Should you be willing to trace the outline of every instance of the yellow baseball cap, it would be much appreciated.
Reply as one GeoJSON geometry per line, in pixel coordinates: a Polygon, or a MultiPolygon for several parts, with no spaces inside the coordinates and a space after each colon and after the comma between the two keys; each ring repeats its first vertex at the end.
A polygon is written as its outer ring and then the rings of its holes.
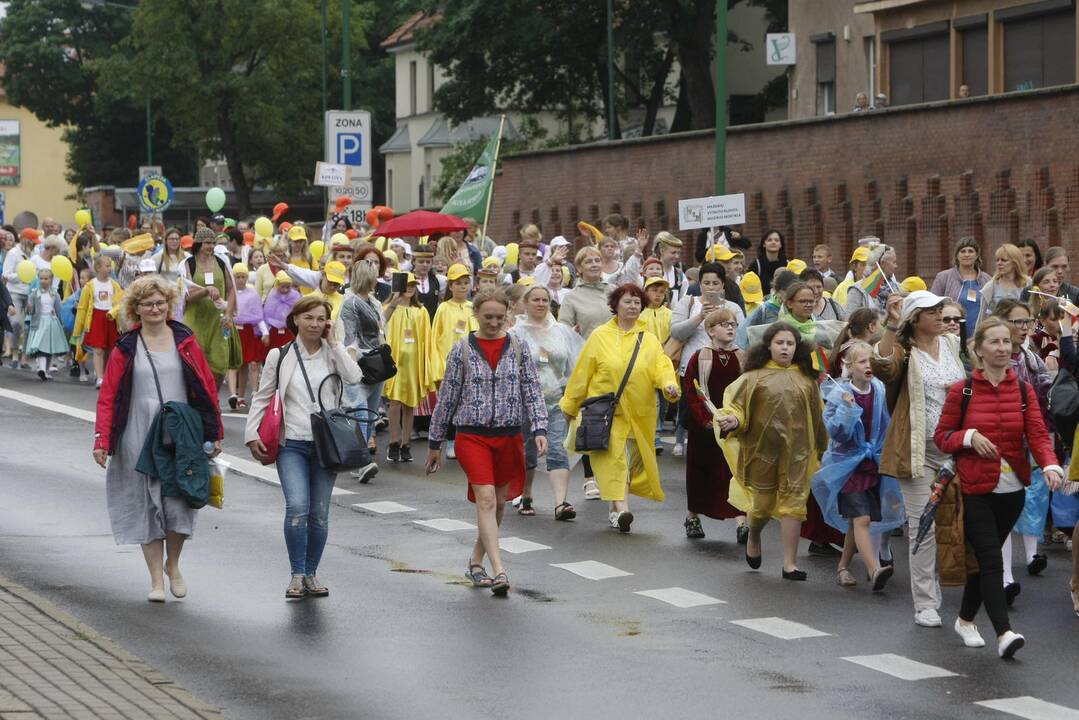
{"type": "Polygon", "coordinates": [[[460,263],[455,263],[448,269],[447,278],[451,282],[461,278],[470,276],[471,274],[466,266],[460,263]]]}
{"type": "Polygon", "coordinates": [[[394,267],[397,267],[399,263],[399,259],[396,252],[388,249],[383,252],[383,256],[386,260],[388,264],[394,267]]]}
{"type": "Polygon", "coordinates": [[[336,261],[331,261],[325,266],[324,275],[328,281],[339,284],[344,284],[346,280],[346,269],[343,263],[336,261]]]}
{"type": "Polygon", "coordinates": [[[293,284],[291,277],[283,270],[279,270],[275,276],[275,285],[286,284],[293,284]]]}
{"type": "Polygon", "coordinates": [[[249,269],[247,265],[243,263],[238,263],[232,267],[232,271],[233,275],[249,275],[250,273],[249,269]]]}
{"type": "Polygon", "coordinates": [[[755,272],[751,271],[744,274],[741,279],[739,285],[744,301],[752,303],[758,303],[763,302],[764,298],[761,281],[758,275],[755,272]]]}
{"type": "Polygon", "coordinates": [[[293,225],[288,229],[288,240],[293,241],[302,240],[306,241],[308,238],[305,228],[303,226],[293,225]]]}
{"type": "Polygon", "coordinates": [[[706,253],[705,260],[711,262],[725,262],[734,258],[738,255],[725,245],[717,244],[710,247],[706,253]]]}
{"type": "Polygon", "coordinates": [[[405,284],[416,284],[417,280],[414,274],[410,272],[408,273],[407,274],[407,283],[405,284]]]}
{"type": "Polygon", "coordinates": [[[855,249],[852,254],[850,262],[864,262],[868,261],[870,252],[867,247],[862,246],[855,249]]]}
{"type": "Polygon", "coordinates": [[[534,285],[536,281],[534,277],[530,276],[521,275],[515,284],[527,287],[534,285]]]}
{"type": "Polygon", "coordinates": [[[336,250],[347,250],[351,249],[351,242],[348,237],[348,236],[343,233],[334,233],[331,238],[331,251],[336,250]]]}
{"type": "Polygon", "coordinates": [[[914,292],[920,290],[924,291],[928,289],[924,280],[917,276],[911,276],[904,279],[900,284],[901,289],[908,293],[914,292]]]}
{"type": "Polygon", "coordinates": [[[807,264],[805,261],[796,258],[789,261],[786,267],[797,275],[799,275],[807,268],[807,264]]]}
{"type": "Polygon", "coordinates": [[[483,268],[492,267],[501,268],[502,262],[498,257],[494,256],[489,256],[483,260],[482,265],[483,268]]]}
{"type": "Polygon", "coordinates": [[[669,287],[669,283],[667,281],[664,277],[651,277],[646,280],[644,284],[644,288],[648,289],[647,288],[653,285],[661,283],[669,287]]]}

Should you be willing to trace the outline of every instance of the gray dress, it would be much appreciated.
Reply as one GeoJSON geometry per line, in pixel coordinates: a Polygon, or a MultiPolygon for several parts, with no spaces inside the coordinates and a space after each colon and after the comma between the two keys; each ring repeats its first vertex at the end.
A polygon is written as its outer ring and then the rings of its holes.
{"type": "MultiPolygon", "coordinates": [[[[114,539],[117,544],[144,544],[165,538],[166,531],[188,536],[193,534],[197,510],[189,507],[182,498],[163,497],[161,482],[135,470],[145,437],[161,404],[158,397],[152,370],[146,355],[145,346],[139,341],[134,364],[130,401],[126,425],[118,447],[114,448],[106,472],[106,496],[114,539]]],[[[179,353],[175,349],[152,353],[165,402],[172,401],[187,402],[187,395],[179,353]]]]}

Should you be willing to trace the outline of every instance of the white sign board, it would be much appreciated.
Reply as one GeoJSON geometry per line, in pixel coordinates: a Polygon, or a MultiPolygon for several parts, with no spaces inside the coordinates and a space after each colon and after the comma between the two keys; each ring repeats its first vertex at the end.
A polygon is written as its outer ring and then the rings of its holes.
{"type": "Polygon", "coordinates": [[[316,165],[314,185],[326,187],[337,187],[347,185],[351,183],[352,168],[349,166],[329,163],[318,161],[316,165]]]}
{"type": "Polygon", "coordinates": [[[162,175],[162,166],[139,166],[139,182],[150,176],[157,175],[162,175]]]}
{"type": "Polygon", "coordinates": [[[766,65],[792,65],[796,64],[795,34],[791,33],[767,33],[766,38],[766,65]]]}
{"type": "Polygon", "coordinates": [[[343,211],[353,225],[364,221],[366,211],[373,207],[373,181],[369,179],[352,179],[349,185],[330,187],[328,190],[329,204],[333,205],[336,199],[341,196],[349,196],[353,202],[343,211]]]}
{"type": "Polygon", "coordinates": [[[325,115],[325,143],[326,153],[325,162],[336,165],[345,165],[352,167],[352,177],[358,179],[370,179],[372,175],[372,145],[371,114],[367,111],[327,111],[325,115]]]}
{"type": "Polygon", "coordinates": [[[688,230],[745,224],[745,197],[743,193],[728,195],[686,199],[681,199],[678,204],[679,230],[688,230]]]}

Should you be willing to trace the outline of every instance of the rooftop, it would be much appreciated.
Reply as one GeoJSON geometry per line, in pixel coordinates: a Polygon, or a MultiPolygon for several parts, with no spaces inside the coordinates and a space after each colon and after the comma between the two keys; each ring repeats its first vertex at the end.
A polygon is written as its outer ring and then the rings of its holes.
{"type": "Polygon", "coordinates": [[[441,12],[430,15],[420,10],[414,14],[380,43],[380,47],[388,49],[414,42],[414,32],[430,26],[442,18],[441,12]]]}

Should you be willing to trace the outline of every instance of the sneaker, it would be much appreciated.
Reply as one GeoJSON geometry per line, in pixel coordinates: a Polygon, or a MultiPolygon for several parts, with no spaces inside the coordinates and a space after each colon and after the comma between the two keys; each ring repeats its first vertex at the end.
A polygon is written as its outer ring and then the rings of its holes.
{"type": "Polygon", "coordinates": [[[390,443],[388,447],[387,454],[387,459],[391,462],[400,462],[400,443],[390,443]]]}
{"type": "Polygon", "coordinates": [[[236,410],[238,406],[238,397],[235,395],[231,395],[228,399],[228,405],[231,410],[236,410]]]}
{"type": "Polygon", "coordinates": [[[894,573],[894,566],[880,566],[870,578],[872,582],[872,592],[881,592],[894,573]]]}
{"type": "Polygon", "coordinates": [[[69,368],[69,377],[74,378],[79,378],[82,372],[80,368],[77,364],[72,364],[69,368]]]}
{"type": "Polygon", "coordinates": [[[961,623],[959,618],[957,618],[954,625],[954,630],[961,638],[966,647],[975,648],[980,648],[985,646],[984,640],[979,633],[975,625],[971,624],[968,625],[961,623]]]}
{"type": "Polygon", "coordinates": [[[1010,630],[1001,635],[998,640],[998,653],[1001,658],[1008,659],[1014,656],[1015,652],[1019,650],[1025,643],[1025,637],[1010,630]]]}
{"type": "Polygon", "coordinates": [[[1004,589],[1007,606],[1012,607],[1016,599],[1019,595],[1021,591],[1021,583],[1013,582],[1006,585],[1004,589]]]}
{"type": "Polygon", "coordinates": [[[91,375],[87,372],[83,372],[80,377],[80,382],[85,383],[89,383],[91,379],[91,375]]]}
{"type": "Polygon", "coordinates": [[[407,444],[403,444],[400,448],[400,458],[401,462],[409,463],[413,462],[413,458],[411,452],[411,447],[407,444]]]}
{"type": "Polygon", "coordinates": [[[601,494],[598,488],[598,486],[594,479],[588,479],[584,482],[582,487],[586,500],[597,500],[601,498],[601,494]]]}
{"type": "Polygon", "coordinates": [[[354,478],[358,479],[360,483],[365,484],[369,482],[377,473],[379,469],[377,463],[372,462],[367,465],[356,470],[351,471],[350,475],[354,478]]]}
{"type": "Polygon", "coordinates": [[[675,443],[672,450],[672,457],[684,457],[684,447],[683,443],[675,443]]]}
{"type": "Polygon", "coordinates": [[[1028,573],[1033,576],[1039,575],[1042,571],[1046,570],[1048,557],[1043,554],[1035,554],[1027,567],[1028,573]]]}
{"type": "Polygon", "coordinates": [[[934,628],[942,626],[942,621],[936,609],[932,608],[927,608],[916,611],[914,618],[915,624],[924,627],[934,628]]]}
{"type": "Polygon", "coordinates": [[[617,526],[621,533],[629,533],[631,524],[632,524],[634,517],[632,513],[633,512],[626,511],[618,513],[617,526]]]}

